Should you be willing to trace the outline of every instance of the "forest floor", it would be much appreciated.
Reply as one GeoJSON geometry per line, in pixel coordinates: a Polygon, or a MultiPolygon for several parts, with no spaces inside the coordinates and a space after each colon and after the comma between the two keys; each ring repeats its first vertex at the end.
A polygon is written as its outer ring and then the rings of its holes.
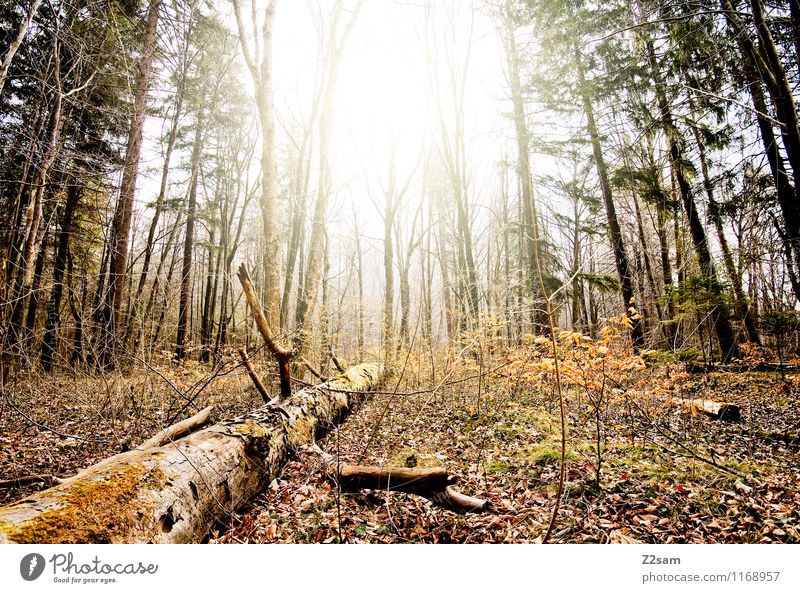
{"type": "MultiPolygon", "coordinates": [[[[779,373],[719,373],[688,375],[675,363],[650,366],[631,375],[630,389],[606,389],[606,399],[588,398],[589,391],[565,388],[567,432],[566,486],[552,542],[734,543],[800,542],[800,442],[791,438],[800,431],[800,376],[781,377],[779,373]],[[742,421],[725,422],[669,404],[665,391],[676,397],[712,399],[740,405],[742,421]],[[658,395],[647,392],[646,385],[660,385],[658,395]],[[602,458],[597,462],[598,432],[602,458]]],[[[458,480],[456,490],[491,501],[490,513],[456,513],[415,495],[377,490],[342,496],[321,470],[319,457],[308,450],[299,452],[262,494],[211,534],[213,543],[256,542],[540,542],[547,528],[558,483],[560,454],[560,420],[557,395],[521,382],[486,375],[480,380],[456,380],[414,395],[376,395],[318,445],[347,464],[445,466],[458,480]]],[[[210,378],[208,368],[163,366],[158,372],[140,372],[132,375],[28,377],[6,386],[0,407],[0,481],[32,475],[67,476],[92,463],[137,444],[159,430],[186,405],[183,417],[206,405],[214,404],[214,418],[229,417],[261,404],[241,369],[210,378]]],[[[0,490],[0,504],[11,502],[48,485],[47,479],[0,490]]]]}

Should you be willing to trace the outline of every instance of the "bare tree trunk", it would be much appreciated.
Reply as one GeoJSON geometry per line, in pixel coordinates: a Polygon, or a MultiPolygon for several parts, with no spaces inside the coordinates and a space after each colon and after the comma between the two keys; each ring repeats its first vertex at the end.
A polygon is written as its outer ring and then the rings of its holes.
{"type": "Polygon", "coordinates": [[[189,314],[192,298],[192,262],[194,243],[194,234],[197,200],[197,188],[199,180],[200,159],[203,142],[203,132],[202,113],[195,124],[195,137],[191,160],[192,168],[188,198],[181,277],[179,312],[176,341],[175,358],[182,361],[186,355],[186,340],[189,327],[189,314]]]}
{"type": "Polygon", "coordinates": [[[361,236],[358,222],[356,219],[355,229],[355,233],[357,264],[358,300],[357,325],[358,345],[359,359],[364,356],[365,337],[364,334],[364,298],[363,275],[363,254],[361,244],[361,236]]]}
{"type": "Polygon", "coordinates": [[[326,64],[326,78],[323,88],[321,114],[319,124],[319,151],[320,157],[317,196],[315,203],[302,296],[298,303],[296,315],[297,327],[296,349],[301,357],[305,356],[310,335],[311,324],[316,304],[324,255],[324,239],[327,202],[331,192],[330,157],[330,134],[333,100],[338,66],[348,38],[355,24],[363,0],[359,0],[350,19],[345,26],[342,36],[338,37],[338,24],[343,11],[343,3],[337,2],[329,33],[330,39],[326,64]]]}
{"type": "MultiPolygon", "coordinates": [[[[723,257],[723,263],[732,285],[736,299],[736,307],[739,317],[744,324],[749,340],[755,344],[760,344],[760,337],[756,325],[749,307],[747,298],[742,287],[742,278],[737,272],[724,230],[718,204],[715,199],[713,185],[710,178],[704,142],[696,126],[692,126],[692,130],[698,149],[704,188],[708,199],[708,217],[714,226],[723,257]]],[[[690,91],[688,91],[690,108],[694,119],[697,120],[696,108],[690,91]]]]}
{"type": "MultiPolygon", "coordinates": [[[[69,306],[75,325],[69,361],[70,366],[74,368],[81,364],[85,364],[85,359],[83,351],[83,313],[85,310],[88,291],[86,280],[84,274],[82,282],[81,299],[80,310],[76,304],[74,292],[72,288],[73,283],[68,280],[67,285],[69,306]]],[[[74,278],[72,271],[73,265],[71,256],[68,252],[68,274],[74,278]]]]}
{"type": "Polygon", "coordinates": [[[384,286],[383,319],[383,348],[387,368],[391,363],[395,350],[394,329],[394,253],[393,234],[395,211],[393,189],[394,191],[394,156],[392,152],[390,168],[389,185],[390,191],[385,192],[383,250],[384,286]]]}
{"type": "Polygon", "coordinates": [[[26,156],[18,183],[14,201],[16,205],[14,209],[13,224],[5,250],[5,256],[2,260],[4,272],[3,301],[8,302],[14,301],[10,291],[17,288],[14,283],[24,242],[20,234],[20,228],[24,233],[23,222],[31,194],[28,190],[31,171],[34,167],[34,156],[37,152],[36,145],[41,135],[44,118],[41,107],[43,93],[39,92],[39,96],[31,110],[34,116],[20,132],[30,140],[27,144],[26,156]]]}
{"type": "MultiPolygon", "coordinates": [[[[800,176],[800,125],[794,94],[764,16],[763,6],[760,0],[749,0],[758,44],[754,43],[730,0],[719,0],[740,50],[742,63],[750,88],[751,97],[754,103],[761,134],[778,192],[778,197],[786,229],[786,239],[791,241],[793,256],[787,264],[795,266],[795,275],[800,271],[800,185],[797,181],[800,176]],[[767,112],[765,103],[758,80],[763,80],[781,124],[779,128],[786,156],[793,174],[794,186],[792,193],[775,138],[772,125],[764,116],[767,112]]],[[[796,295],[800,301],[800,294],[796,295]]]]}
{"type": "Polygon", "coordinates": [[[61,301],[64,293],[64,277],[67,270],[67,262],[70,238],[73,231],[73,221],[81,196],[81,190],[80,181],[77,174],[72,174],[67,190],[67,197],[62,217],[53,273],[53,286],[49,300],[40,360],[44,370],[48,372],[52,370],[54,357],[58,350],[61,301]]]}
{"type": "MultiPolygon", "coordinates": [[[[266,8],[259,38],[258,23],[253,21],[254,33],[253,46],[247,39],[247,32],[242,15],[240,0],[232,0],[243,54],[254,84],[262,139],[261,168],[261,203],[262,227],[264,244],[263,277],[264,312],[269,327],[280,330],[279,266],[280,244],[278,232],[277,189],[277,171],[274,154],[274,140],[275,130],[272,82],[272,39],[276,4],[277,0],[270,0],[266,8]]],[[[252,0],[252,14],[257,14],[256,0],[252,0]]]]}
{"type": "MultiPolygon", "coordinates": [[[[666,339],[670,338],[663,323],[664,319],[659,300],[661,296],[656,283],[649,254],[650,252],[647,242],[639,202],[637,195],[633,192],[632,196],[637,224],[638,234],[644,262],[648,285],[652,294],[653,302],[656,311],[657,319],[666,339]]],[[[644,307],[645,303],[642,302],[641,306],[644,307]]]]}
{"type": "Polygon", "coordinates": [[[130,313],[130,320],[126,334],[125,341],[127,343],[131,333],[131,326],[136,323],[136,318],[142,294],[147,282],[154,246],[155,237],[164,207],[164,201],[166,196],[172,156],[178,136],[179,123],[183,114],[183,105],[185,97],[185,84],[189,63],[188,55],[190,32],[194,21],[192,21],[184,39],[184,44],[182,56],[182,66],[176,86],[176,93],[174,111],[167,139],[162,169],[160,186],[148,232],[141,270],[132,309],[130,313]]]}
{"type": "Polygon", "coordinates": [[[580,225],[581,223],[578,196],[573,195],[573,219],[572,256],[572,265],[571,274],[572,278],[571,287],[572,292],[571,297],[571,320],[573,331],[583,331],[583,325],[581,317],[581,303],[583,300],[583,287],[579,272],[581,268],[581,240],[580,225]]]}
{"type": "Polygon", "coordinates": [[[270,327],[253,286],[244,262],[239,268],[238,276],[258,330],[265,342],[268,349],[278,363],[281,393],[281,398],[286,399],[291,396],[291,370],[290,365],[296,353],[284,347],[274,338],[270,327]]]}
{"type": "Polygon", "coordinates": [[[47,236],[44,232],[34,268],[33,276],[30,288],[30,296],[28,303],[25,323],[23,333],[24,338],[23,342],[25,355],[30,356],[33,351],[34,334],[40,298],[40,290],[46,255],[47,236]]]}
{"type": "Polygon", "coordinates": [[[223,253],[214,244],[214,234],[212,229],[209,239],[208,256],[208,266],[203,303],[203,310],[201,328],[201,349],[198,362],[205,363],[209,362],[211,354],[210,345],[210,341],[212,335],[218,297],[219,280],[221,265],[223,258],[223,253]]]}
{"type": "Polygon", "coordinates": [[[539,250],[535,244],[536,239],[539,235],[538,228],[538,211],[534,192],[529,152],[530,148],[529,135],[525,115],[520,74],[519,54],[516,42],[514,26],[510,12],[510,3],[507,1],[503,11],[505,30],[504,38],[507,62],[517,146],[517,170],[521,191],[522,208],[524,215],[526,253],[528,268],[528,290],[534,300],[534,333],[542,335],[547,325],[546,307],[540,302],[543,297],[541,293],[542,280],[539,276],[543,267],[541,262],[537,262],[539,250]]]}
{"type": "Polygon", "coordinates": [[[42,0],[32,0],[27,13],[20,24],[17,35],[8,48],[0,65],[0,97],[2,95],[8,72],[13,59],[25,39],[42,0]]]}
{"type": "Polygon", "coordinates": [[[631,331],[631,338],[634,350],[639,352],[644,346],[644,338],[641,325],[641,319],[642,311],[638,311],[639,315],[629,315],[629,308],[636,308],[631,275],[623,238],[617,215],[599,135],[594,116],[594,111],[586,81],[583,63],[579,51],[575,50],[575,62],[579,77],[580,87],[584,110],[587,120],[587,125],[592,144],[594,159],[600,181],[601,191],[603,198],[609,230],[608,235],[614,255],[617,272],[622,287],[623,307],[623,312],[629,316],[632,326],[631,331]]]}
{"type": "Polygon", "coordinates": [[[444,235],[442,233],[436,238],[439,266],[442,276],[442,287],[444,314],[448,340],[454,339],[457,332],[454,311],[454,305],[452,301],[452,289],[449,274],[447,253],[444,245],[445,239],[444,235]]]}
{"type": "MultiPolygon", "coordinates": [[[[791,271],[791,275],[796,276],[800,271],[800,215],[795,188],[790,181],[783,157],[773,127],[773,122],[769,120],[767,115],[769,111],[762,87],[762,80],[758,73],[758,65],[756,57],[756,49],[739,20],[733,15],[728,15],[728,20],[739,48],[742,59],[740,65],[741,71],[748,85],[750,95],[764,148],[774,182],[785,228],[783,235],[787,244],[787,266],[791,271]]],[[[792,283],[796,297],[800,302],[800,284],[792,283]]],[[[723,8],[727,4],[723,0],[723,8]]]]}
{"type": "Polygon", "coordinates": [[[107,366],[114,366],[117,353],[120,324],[120,319],[128,261],[130,227],[142,142],[142,136],[147,104],[151,72],[156,47],[158,21],[162,0],[150,0],[141,56],[139,61],[133,110],[128,136],[125,161],[119,195],[112,224],[112,233],[108,284],[103,312],[105,334],[102,338],[101,363],[107,366]]]}

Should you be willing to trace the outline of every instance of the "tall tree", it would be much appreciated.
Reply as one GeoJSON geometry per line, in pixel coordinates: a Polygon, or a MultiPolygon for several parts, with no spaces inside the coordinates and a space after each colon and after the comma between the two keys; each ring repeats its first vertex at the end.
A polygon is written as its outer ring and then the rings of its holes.
{"type": "Polygon", "coordinates": [[[0,95],[2,95],[11,63],[29,31],[41,4],[42,0],[31,0],[26,12],[19,26],[18,31],[16,36],[7,49],[0,63],[0,95]]]}
{"type": "Polygon", "coordinates": [[[232,0],[243,56],[253,82],[258,115],[261,128],[261,197],[260,201],[264,247],[263,270],[263,305],[266,320],[273,332],[280,330],[279,264],[280,244],[278,229],[278,200],[277,169],[275,159],[275,124],[272,82],[272,62],[273,56],[272,41],[274,21],[277,0],[269,0],[260,27],[256,17],[259,13],[257,0],[251,0],[251,7],[253,35],[251,41],[242,10],[242,0],[232,0]]]}
{"type": "Polygon", "coordinates": [[[617,272],[622,290],[625,311],[629,316],[631,323],[631,338],[634,348],[637,352],[644,347],[644,339],[641,322],[641,312],[637,310],[633,289],[632,277],[621,229],[609,179],[609,175],[600,141],[600,135],[596,124],[590,89],[587,82],[583,60],[579,48],[573,48],[575,59],[575,65],[578,75],[579,92],[581,96],[593,153],[594,160],[600,182],[600,186],[608,225],[608,234],[614,256],[617,272]]]}
{"type": "MultiPolygon", "coordinates": [[[[703,275],[707,278],[710,291],[715,301],[712,311],[712,319],[720,347],[722,360],[726,362],[739,355],[739,351],[721,284],[712,258],[704,227],[700,217],[692,187],[687,176],[685,146],[683,137],[675,123],[665,89],[666,85],[662,77],[650,32],[645,29],[640,32],[644,44],[656,99],[656,103],[667,143],[671,164],[689,226],[690,235],[703,275]]],[[[637,0],[640,21],[644,20],[641,1],[637,0]]]]}
{"type": "Polygon", "coordinates": [[[507,73],[513,109],[513,117],[517,148],[517,172],[521,194],[522,209],[524,214],[526,256],[528,267],[528,289],[534,302],[534,332],[542,333],[547,323],[546,316],[546,309],[542,302],[541,287],[545,285],[542,276],[543,264],[538,258],[540,252],[536,243],[539,236],[539,217],[533,184],[533,177],[530,159],[530,141],[520,71],[520,54],[517,46],[515,21],[516,17],[511,0],[507,0],[502,10],[502,29],[508,73],[507,73]]]}
{"type": "Polygon", "coordinates": [[[126,154],[122,174],[122,179],[111,230],[110,261],[108,275],[108,284],[104,301],[103,314],[104,334],[102,338],[101,362],[109,367],[115,365],[116,361],[120,323],[128,263],[129,241],[134,198],[139,167],[143,131],[150,85],[152,66],[156,50],[158,23],[162,0],[150,0],[147,15],[136,79],[133,109],[128,133],[126,154]]]}
{"type": "Polygon", "coordinates": [[[326,52],[326,58],[323,63],[324,77],[319,124],[319,173],[316,198],[313,211],[311,232],[308,249],[308,255],[303,286],[296,310],[297,338],[295,346],[300,357],[306,354],[310,337],[311,324],[320,284],[324,252],[323,248],[326,219],[326,209],[331,189],[330,156],[330,131],[332,119],[333,99],[336,84],[337,70],[348,39],[357,20],[363,0],[359,0],[351,16],[340,34],[339,23],[343,13],[343,2],[339,0],[336,4],[328,34],[330,40],[326,52]]]}

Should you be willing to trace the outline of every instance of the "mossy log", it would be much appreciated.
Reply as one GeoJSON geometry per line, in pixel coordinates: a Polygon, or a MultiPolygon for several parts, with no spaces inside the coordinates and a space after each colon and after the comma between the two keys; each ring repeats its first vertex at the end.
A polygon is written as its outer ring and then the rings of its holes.
{"type": "Polygon", "coordinates": [[[212,527],[223,521],[279,474],[290,452],[313,440],[343,418],[364,397],[364,393],[381,382],[382,370],[378,364],[361,364],[323,384],[301,390],[279,404],[266,405],[238,418],[220,422],[177,441],[153,449],[128,451],[114,456],[84,470],[60,484],[0,509],[0,543],[190,543],[203,541],[212,527]]]}
{"type": "Polygon", "coordinates": [[[719,420],[737,422],[741,420],[741,413],[738,405],[726,402],[717,402],[712,400],[694,399],[676,399],[675,402],[695,411],[699,411],[705,414],[713,417],[719,420]]]}

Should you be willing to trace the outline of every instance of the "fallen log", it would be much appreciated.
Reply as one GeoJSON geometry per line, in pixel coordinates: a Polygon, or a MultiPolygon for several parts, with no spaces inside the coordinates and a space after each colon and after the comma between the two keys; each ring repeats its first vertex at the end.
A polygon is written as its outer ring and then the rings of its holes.
{"type": "Polygon", "coordinates": [[[489,509],[488,501],[459,493],[452,488],[457,479],[449,475],[447,470],[441,467],[427,468],[405,468],[374,466],[343,465],[336,474],[336,459],[315,445],[309,448],[322,458],[325,468],[325,473],[336,480],[341,491],[347,493],[357,492],[363,489],[398,491],[422,496],[441,506],[468,512],[482,512],[489,509]]]}
{"type": "Polygon", "coordinates": [[[363,489],[386,490],[397,491],[415,494],[429,499],[436,504],[468,512],[482,512],[488,509],[488,501],[465,495],[454,490],[451,485],[457,480],[450,476],[445,468],[402,468],[344,465],[339,472],[338,481],[343,492],[355,492],[363,489]]]}
{"type": "Polygon", "coordinates": [[[355,492],[362,489],[391,490],[400,491],[415,494],[429,494],[433,492],[442,492],[455,481],[444,468],[400,468],[373,466],[343,465],[339,472],[338,479],[340,487],[343,492],[355,492]]]}
{"type": "Polygon", "coordinates": [[[698,411],[715,418],[719,420],[737,422],[741,420],[741,413],[738,405],[726,402],[717,402],[712,400],[694,399],[675,399],[673,402],[684,406],[693,411],[698,411]]]}
{"type": "Polygon", "coordinates": [[[278,475],[290,452],[320,435],[345,416],[364,397],[364,393],[381,382],[382,370],[378,364],[361,364],[323,384],[304,389],[278,404],[265,405],[252,412],[231,420],[223,421],[164,446],[145,450],[136,449],[118,454],[84,470],[60,484],[0,509],[0,543],[194,543],[203,541],[212,527],[228,517],[278,475]]]}
{"type": "Polygon", "coordinates": [[[725,364],[719,365],[711,363],[706,364],[686,362],[685,365],[686,372],[693,374],[708,373],[717,372],[724,373],[763,372],[781,372],[792,373],[800,371],[800,366],[793,364],[773,363],[763,362],[752,365],[745,365],[725,364]]]}
{"type": "Polygon", "coordinates": [[[210,420],[212,407],[208,406],[193,416],[182,421],[174,424],[161,431],[137,447],[140,450],[145,450],[162,446],[179,439],[185,436],[194,430],[207,424],[210,420]]]}

